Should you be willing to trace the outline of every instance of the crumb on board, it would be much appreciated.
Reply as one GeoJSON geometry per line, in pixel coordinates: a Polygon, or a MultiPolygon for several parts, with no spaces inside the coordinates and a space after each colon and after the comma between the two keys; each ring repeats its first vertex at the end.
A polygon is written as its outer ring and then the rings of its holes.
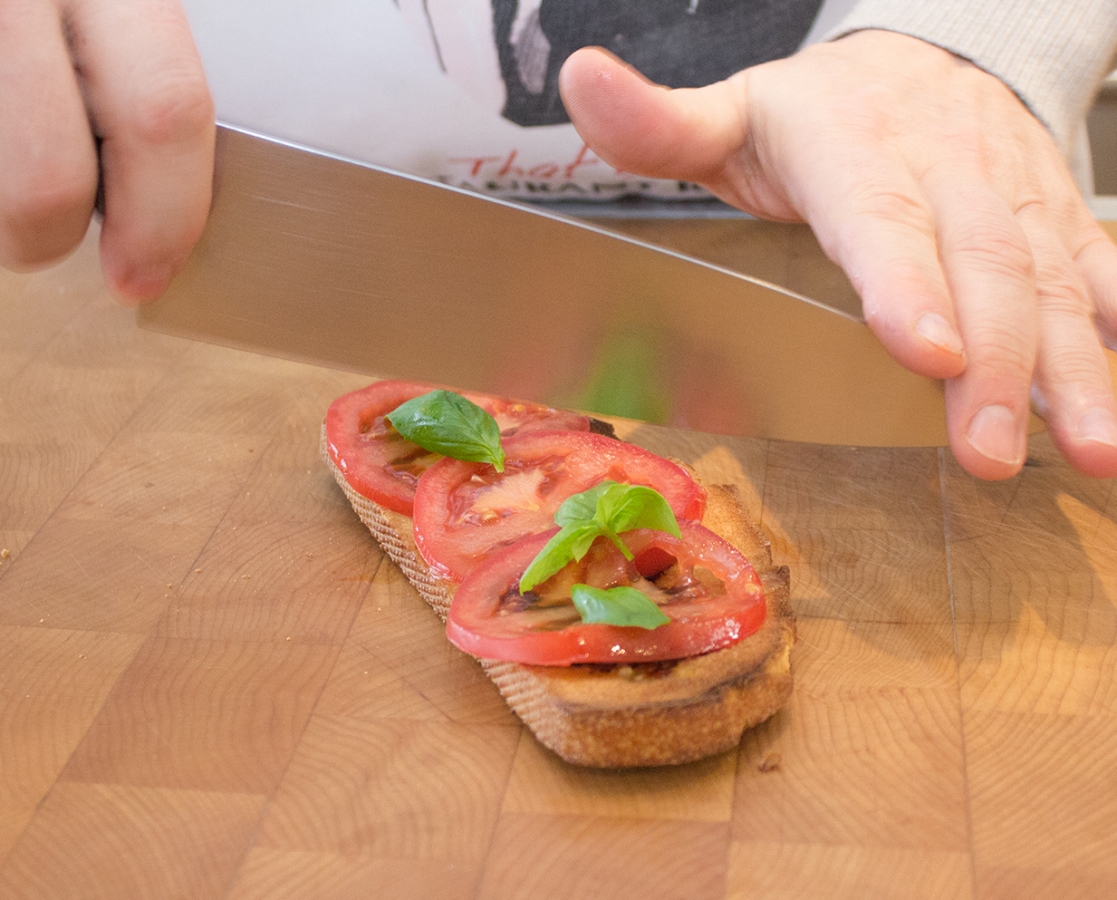
{"type": "Polygon", "coordinates": [[[5,559],[10,558],[10,552],[8,548],[0,549],[0,558],[5,559]]]}
{"type": "Polygon", "coordinates": [[[777,752],[769,752],[757,766],[758,771],[765,773],[778,770],[782,762],[782,755],[777,752]]]}

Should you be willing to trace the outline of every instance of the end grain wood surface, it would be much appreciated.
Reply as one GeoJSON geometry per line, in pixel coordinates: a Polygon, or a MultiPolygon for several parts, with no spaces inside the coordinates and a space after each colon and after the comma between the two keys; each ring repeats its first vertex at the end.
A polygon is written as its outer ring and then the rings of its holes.
{"type": "MultiPolygon", "coordinates": [[[[142,332],[104,294],[91,241],[62,267],[29,277],[0,273],[0,635],[0,896],[9,900],[456,898],[678,898],[684,900],[807,898],[1111,898],[1117,895],[1117,511],[1115,484],[1073,474],[1041,436],[1022,475],[1000,484],[974,482],[942,450],[861,450],[726,439],[637,426],[631,440],[690,460],[707,479],[736,482],[791,574],[801,638],[793,658],[798,687],[788,707],[726,755],[680,768],[625,772],[583,771],[561,763],[519,726],[475,664],[447,644],[437,621],[364,531],[317,456],[319,421],[332,398],[366,383],[362,377],[142,332]]],[[[768,231],[771,265],[836,283],[824,261],[795,264],[801,233],[768,231]]],[[[698,225],[682,242],[736,248],[749,223],[698,225]]]]}

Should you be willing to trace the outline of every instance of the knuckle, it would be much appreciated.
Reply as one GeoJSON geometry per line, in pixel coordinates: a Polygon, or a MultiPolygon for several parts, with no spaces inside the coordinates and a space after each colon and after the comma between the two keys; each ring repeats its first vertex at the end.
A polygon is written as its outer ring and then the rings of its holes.
{"type": "Polygon", "coordinates": [[[943,238],[943,254],[966,258],[968,264],[979,268],[990,275],[1018,280],[1025,279],[1032,281],[1036,277],[1035,264],[1031,248],[1023,232],[1009,220],[1004,223],[985,218],[976,218],[943,238]]]}
{"type": "Polygon", "coordinates": [[[1089,317],[1091,309],[1091,304],[1085,287],[1072,271],[1063,266],[1040,264],[1036,269],[1037,292],[1037,302],[1042,313],[1066,316],[1089,317]]]}
{"type": "Polygon", "coordinates": [[[22,168],[19,179],[9,180],[0,187],[0,260],[10,267],[34,266],[53,261],[68,252],[80,239],[91,217],[96,184],[95,170],[86,171],[77,161],[56,156],[22,168]]]}
{"type": "Polygon", "coordinates": [[[904,240],[909,240],[914,236],[929,243],[936,242],[936,228],[931,211],[920,198],[902,189],[892,189],[878,185],[864,188],[852,200],[851,206],[854,217],[886,227],[890,234],[907,236],[904,240]]]}
{"type": "Polygon", "coordinates": [[[922,231],[926,230],[929,223],[929,215],[926,206],[917,198],[901,190],[892,190],[884,188],[868,189],[855,201],[858,211],[868,216],[878,219],[917,228],[922,231]]]}
{"type": "Polygon", "coordinates": [[[1053,347],[1044,354],[1041,380],[1046,394],[1054,388],[1076,387],[1081,391],[1093,388],[1100,383],[1105,384],[1104,360],[1099,366],[1095,353],[1085,352],[1081,345],[1053,347]]]}
{"type": "Polygon", "coordinates": [[[1071,246],[1070,251],[1073,262],[1080,266],[1089,266],[1092,260],[1097,260],[1100,265],[1113,266],[1117,265],[1117,250],[1112,239],[1098,226],[1097,222],[1091,219],[1086,224],[1076,242],[1071,246]]]}
{"type": "Polygon", "coordinates": [[[993,322],[986,322],[971,329],[967,337],[967,354],[976,365],[983,366],[990,371],[995,371],[1008,380],[1023,383],[1031,380],[1035,365],[1035,340],[1030,340],[1019,324],[1006,319],[993,322]]]}
{"type": "Polygon", "coordinates": [[[127,128],[142,142],[157,145],[169,145],[191,140],[205,133],[212,125],[214,118],[214,104],[203,75],[192,69],[166,71],[143,87],[138,93],[126,113],[127,128]]]}

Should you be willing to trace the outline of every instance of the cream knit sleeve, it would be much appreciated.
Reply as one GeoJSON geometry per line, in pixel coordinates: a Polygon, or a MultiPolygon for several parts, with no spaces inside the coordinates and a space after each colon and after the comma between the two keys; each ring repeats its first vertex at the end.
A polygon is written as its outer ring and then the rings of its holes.
{"type": "Polygon", "coordinates": [[[914,36],[961,56],[1004,81],[1048,128],[1064,152],[1070,152],[1096,91],[1113,66],[1117,40],[1117,0],[861,0],[826,38],[831,40],[863,29],[882,29],[914,36]]]}

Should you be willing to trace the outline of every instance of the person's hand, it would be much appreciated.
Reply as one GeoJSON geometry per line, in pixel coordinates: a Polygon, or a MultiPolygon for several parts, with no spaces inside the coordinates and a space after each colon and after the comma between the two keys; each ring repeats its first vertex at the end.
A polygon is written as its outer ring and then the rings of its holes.
{"type": "Polygon", "coordinates": [[[211,199],[215,126],[213,105],[187,22],[177,0],[3,0],[0,4],[0,265],[25,272],[61,259],[81,242],[91,220],[98,183],[98,141],[105,208],[100,241],[102,266],[108,286],[122,301],[135,302],[157,297],[187,258],[204,225],[211,199]]]}
{"type": "Polygon", "coordinates": [[[969,472],[988,479],[1011,477],[1024,464],[1030,395],[1064,457],[1086,474],[1117,476],[1117,404],[1099,336],[1112,346],[1117,339],[1117,250],[1090,215],[1052,138],[1005,84],[971,64],[920,40],[883,31],[865,31],[753,68],[707,88],[670,90],[655,86],[601,50],[586,48],[569,57],[559,78],[563,100],[577,130],[600,158],[626,172],[702,183],[725,201],[762,218],[810,223],[825,252],[844,269],[861,297],[866,319],[892,356],[917,374],[946,379],[947,422],[954,455],[969,472]]]}

